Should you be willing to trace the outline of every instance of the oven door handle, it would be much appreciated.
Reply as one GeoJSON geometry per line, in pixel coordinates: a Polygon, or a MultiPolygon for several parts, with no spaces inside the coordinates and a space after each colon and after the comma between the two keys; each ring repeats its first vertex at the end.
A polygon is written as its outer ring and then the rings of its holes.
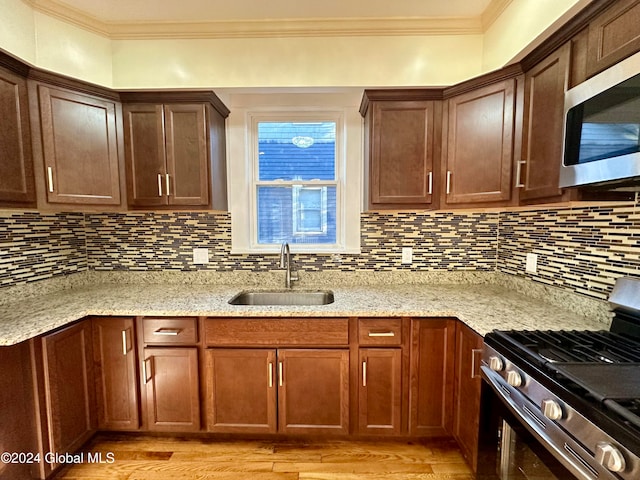
{"type": "Polygon", "coordinates": [[[532,403],[518,390],[506,383],[499,374],[491,370],[487,365],[481,365],[482,378],[488,383],[510,412],[516,416],[532,435],[537,438],[554,457],[581,480],[591,480],[607,478],[613,478],[609,472],[596,463],[592,455],[570,437],[559,427],[552,422],[541,419],[536,413],[537,407],[532,403]]]}

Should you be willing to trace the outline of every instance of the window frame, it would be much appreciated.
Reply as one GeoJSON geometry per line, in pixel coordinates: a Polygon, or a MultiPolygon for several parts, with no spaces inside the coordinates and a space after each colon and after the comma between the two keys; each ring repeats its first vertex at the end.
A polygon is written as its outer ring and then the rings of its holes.
{"type": "Polygon", "coordinates": [[[269,119],[279,121],[291,121],[296,118],[307,121],[336,121],[336,244],[291,243],[292,253],[338,254],[343,253],[360,254],[360,214],[362,210],[363,141],[363,121],[358,110],[360,97],[350,94],[293,95],[289,94],[266,94],[262,95],[237,95],[237,103],[231,102],[231,113],[227,121],[228,179],[229,205],[231,214],[231,254],[245,254],[276,253],[280,252],[280,244],[257,244],[257,191],[253,185],[257,175],[257,129],[256,119],[269,119]],[[304,103],[305,98],[311,99],[311,103],[304,103]]]}

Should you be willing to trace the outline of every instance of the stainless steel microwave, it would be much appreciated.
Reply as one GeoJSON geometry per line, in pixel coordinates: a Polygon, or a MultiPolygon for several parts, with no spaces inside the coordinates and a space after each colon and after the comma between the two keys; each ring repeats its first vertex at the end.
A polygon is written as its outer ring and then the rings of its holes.
{"type": "Polygon", "coordinates": [[[637,53],[573,88],[565,93],[565,116],[563,162],[560,174],[560,187],[588,186],[613,190],[640,191],[640,53],[637,53]]]}

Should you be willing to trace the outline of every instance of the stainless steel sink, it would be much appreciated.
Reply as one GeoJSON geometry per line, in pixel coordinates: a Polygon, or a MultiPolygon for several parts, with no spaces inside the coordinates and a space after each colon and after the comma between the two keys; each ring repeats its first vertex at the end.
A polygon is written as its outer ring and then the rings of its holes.
{"type": "Polygon", "coordinates": [[[308,305],[313,306],[330,304],[334,302],[334,295],[332,291],[326,290],[317,291],[301,290],[274,290],[270,291],[260,290],[255,290],[251,291],[245,291],[239,292],[227,302],[232,305],[258,305],[262,306],[267,305],[296,305],[301,306],[308,305]]]}

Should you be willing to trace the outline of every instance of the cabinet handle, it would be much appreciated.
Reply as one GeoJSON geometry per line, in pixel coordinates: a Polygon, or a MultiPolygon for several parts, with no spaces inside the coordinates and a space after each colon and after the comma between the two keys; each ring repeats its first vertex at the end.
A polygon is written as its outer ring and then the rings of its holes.
{"type": "Polygon", "coordinates": [[[128,349],[127,348],[127,337],[126,330],[122,330],[122,341],[123,355],[126,356],[127,354],[128,349]]]}
{"type": "Polygon", "coordinates": [[[515,188],[522,188],[526,185],[521,181],[521,176],[522,166],[526,164],[526,160],[521,160],[517,162],[516,169],[516,179],[515,188]]]}
{"type": "Polygon", "coordinates": [[[472,349],[471,352],[472,359],[471,366],[471,378],[473,379],[480,378],[480,376],[476,371],[476,357],[477,355],[482,353],[483,349],[472,349]]]}
{"type": "Polygon", "coordinates": [[[447,171],[446,182],[446,194],[450,194],[451,188],[451,181],[452,173],[451,171],[447,171]]]}
{"type": "MultiPolygon", "coordinates": [[[[142,361],[142,368],[143,374],[144,384],[147,384],[151,379],[151,377],[148,377],[147,374],[148,373],[147,366],[147,362],[151,360],[151,358],[149,358],[142,361]]],[[[152,368],[149,368],[149,372],[151,369],[152,368]]]]}
{"type": "Polygon", "coordinates": [[[433,172],[429,172],[428,175],[428,194],[431,195],[433,191],[433,172]]]}
{"type": "Polygon", "coordinates": [[[283,363],[281,362],[279,362],[278,367],[279,385],[281,388],[283,385],[283,363]]]}
{"type": "Polygon", "coordinates": [[[160,197],[164,196],[163,195],[162,184],[162,174],[159,173],[157,177],[158,179],[158,192],[160,197]]]}
{"type": "Polygon", "coordinates": [[[179,335],[182,330],[183,329],[177,328],[161,328],[153,332],[154,335],[175,336],[179,335]]]}
{"type": "Polygon", "coordinates": [[[166,196],[170,196],[170,175],[165,173],[166,196]]]}
{"type": "Polygon", "coordinates": [[[47,167],[48,185],[48,189],[50,193],[53,193],[54,191],[53,174],[52,167],[47,167]]]}
{"type": "Polygon", "coordinates": [[[362,363],[362,386],[365,387],[367,386],[367,363],[368,362],[364,361],[362,363]]]}
{"type": "Polygon", "coordinates": [[[390,331],[386,332],[368,332],[368,336],[371,337],[394,337],[396,332],[390,331]]]}
{"type": "Polygon", "coordinates": [[[273,364],[274,363],[270,362],[268,364],[268,378],[269,388],[272,388],[273,386],[273,364]]]}

